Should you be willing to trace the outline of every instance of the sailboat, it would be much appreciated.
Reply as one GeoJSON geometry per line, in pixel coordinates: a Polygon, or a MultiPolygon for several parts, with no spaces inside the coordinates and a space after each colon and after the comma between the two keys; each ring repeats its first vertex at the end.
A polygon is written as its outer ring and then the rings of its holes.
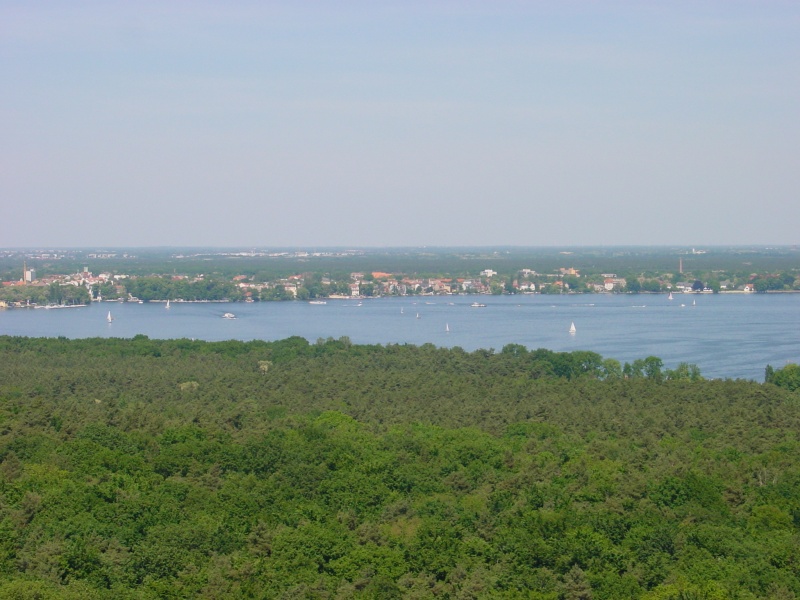
{"type": "Polygon", "coordinates": [[[693,299],[692,304],[692,306],[696,306],[696,301],[697,300],[693,299]]]}
{"type": "Polygon", "coordinates": [[[170,308],[170,300],[168,299],[166,303],[165,308],[168,309],[170,308]]]}
{"type": "Polygon", "coordinates": [[[449,333],[450,331],[449,326],[450,325],[446,323],[446,327],[445,329],[446,333],[449,333]]]}
{"type": "Polygon", "coordinates": [[[419,319],[420,317],[419,313],[416,313],[416,318],[419,319]]]}
{"type": "Polygon", "coordinates": [[[574,322],[572,322],[570,327],[569,329],[569,333],[571,334],[575,334],[576,332],[576,328],[574,322]]]}
{"type": "Polygon", "coordinates": [[[672,292],[670,292],[668,296],[668,300],[672,300],[674,299],[673,296],[672,292]]]}
{"type": "Polygon", "coordinates": [[[113,317],[112,316],[111,311],[108,311],[107,318],[107,322],[110,323],[113,321],[113,317]]]}
{"type": "Polygon", "coordinates": [[[400,314],[404,314],[404,311],[402,307],[401,306],[400,313],[400,314]]]}

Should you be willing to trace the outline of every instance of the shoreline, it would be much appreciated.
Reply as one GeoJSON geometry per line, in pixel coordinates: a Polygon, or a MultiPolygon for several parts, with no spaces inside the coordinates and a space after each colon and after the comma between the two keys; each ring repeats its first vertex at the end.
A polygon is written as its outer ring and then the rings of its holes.
{"type": "MultiPolygon", "coordinates": [[[[562,296],[586,296],[590,297],[605,296],[667,296],[670,292],[643,292],[568,292],[564,294],[543,294],[539,292],[522,292],[518,294],[416,294],[381,296],[356,296],[334,295],[315,298],[315,300],[343,300],[373,300],[389,298],[404,299],[445,297],[449,298],[458,297],[486,297],[541,296],[551,297],[562,296]]],[[[59,305],[20,304],[0,302],[0,309],[55,309],[88,307],[92,304],[112,303],[121,304],[165,304],[168,299],[155,299],[147,301],[132,301],[124,299],[94,300],[87,304],[59,305]]],[[[703,291],[699,292],[671,292],[675,296],[743,295],[748,296],[788,294],[798,294],[800,290],[769,290],[762,292],[739,290],[722,290],[718,292],[703,291]]],[[[170,300],[171,304],[240,303],[252,303],[252,300],[170,300]]],[[[260,303],[304,301],[295,298],[283,300],[270,300],[254,301],[260,303]]]]}

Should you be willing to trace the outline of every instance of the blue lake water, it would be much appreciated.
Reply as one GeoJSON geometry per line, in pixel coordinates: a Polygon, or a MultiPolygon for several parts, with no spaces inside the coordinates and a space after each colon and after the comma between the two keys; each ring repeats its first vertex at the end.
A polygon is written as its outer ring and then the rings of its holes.
{"type": "Polygon", "coordinates": [[[669,369],[681,362],[697,363],[704,377],[763,379],[765,365],[782,366],[789,362],[800,362],[800,294],[744,294],[686,295],[670,300],[664,295],[471,296],[367,299],[360,303],[355,300],[329,300],[324,306],[300,302],[234,303],[173,303],[168,311],[163,303],[95,303],[87,307],[64,309],[8,309],[0,311],[0,334],[39,337],[132,337],[140,333],[153,338],[194,338],[206,340],[276,340],[297,335],[313,342],[319,338],[348,336],[354,343],[427,343],[447,347],[459,346],[469,351],[484,347],[499,350],[509,342],[557,351],[589,350],[623,362],[658,355],[669,369]],[[469,306],[475,300],[487,304],[483,309],[469,306]],[[222,319],[224,312],[234,313],[237,319],[222,319]],[[573,321],[577,330],[574,335],[567,332],[573,321]],[[109,309],[115,319],[109,324],[106,319],[109,309]]]}

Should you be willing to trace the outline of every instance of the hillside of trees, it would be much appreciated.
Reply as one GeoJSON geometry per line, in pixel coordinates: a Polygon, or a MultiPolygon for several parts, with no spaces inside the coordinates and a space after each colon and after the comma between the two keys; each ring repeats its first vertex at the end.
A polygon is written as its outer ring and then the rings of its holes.
{"type": "Polygon", "coordinates": [[[667,371],[655,356],[624,365],[590,352],[558,353],[509,345],[499,352],[408,346],[358,346],[345,339],[222,342],[136,338],[130,339],[41,339],[0,337],[0,598],[323,598],[677,599],[790,599],[800,596],[800,400],[795,366],[766,370],[766,382],[703,379],[693,364],[667,371]]]}

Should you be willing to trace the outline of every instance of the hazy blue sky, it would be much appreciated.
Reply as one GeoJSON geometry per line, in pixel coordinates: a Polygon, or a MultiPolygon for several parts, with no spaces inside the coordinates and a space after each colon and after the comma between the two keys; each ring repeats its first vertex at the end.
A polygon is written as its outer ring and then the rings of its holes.
{"type": "Polygon", "coordinates": [[[728,244],[790,244],[800,242],[800,1],[690,2],[449,1],[225,2],[0,0],[0,246],[173,245],[286,246],[728,244]]]}

